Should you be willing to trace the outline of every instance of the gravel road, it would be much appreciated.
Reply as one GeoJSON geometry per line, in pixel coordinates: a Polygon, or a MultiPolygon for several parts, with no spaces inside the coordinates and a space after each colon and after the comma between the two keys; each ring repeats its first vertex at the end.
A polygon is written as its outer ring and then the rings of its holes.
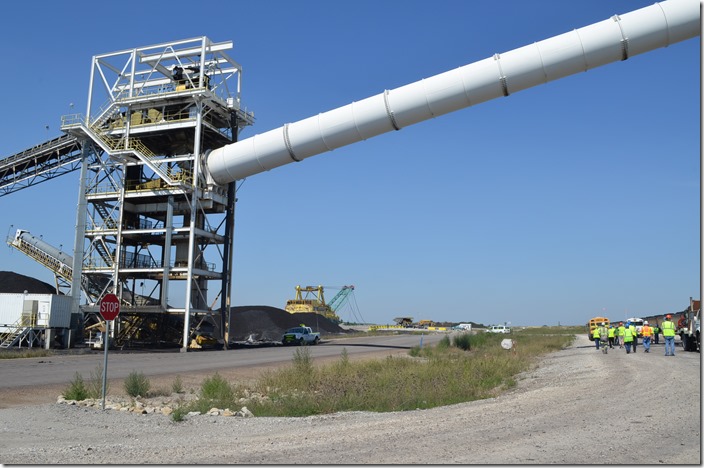
{"type": "Polygon", "coordinates": [[[665,357],[662,343],[649,353],[627,354],[618,348],[606,354],[596,351],[587,339],[580,335],[571,347],[545,357],[537,368],[521,376],[517,387],[496,398],[426,410],[392,413],[352,412],[302,418],[249,418],[197,415],[178,423],[161,414],[140,415],[58,404],[27,405],[0,409],[0,463],[7,464],[462,464],[701,464],[700,376],[700,354],[679,351],[675,357],[665,357]]]}

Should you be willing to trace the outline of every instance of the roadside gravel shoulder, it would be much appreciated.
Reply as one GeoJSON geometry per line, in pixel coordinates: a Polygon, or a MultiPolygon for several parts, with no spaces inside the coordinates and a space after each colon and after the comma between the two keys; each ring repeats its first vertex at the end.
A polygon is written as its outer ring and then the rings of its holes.
{"type": "Polygon", "coordinates": [[[586,338],[579,336],[572,347],[547,355],[535,369],[520,376],[517,387],[495,398],[427,410],[391,413],[350,412],[303,418],[241,418],[203,415],[189,417],[178,423],[161,414],[143,415],[56,404],[12,407],[0,410],[0,463],[7,464],[329,464],[600,464],[701,464],[700,354],[679,352],[676,357],[665,357],[661,346],[649,353],[628,354],[618,348],[605,355],[596,351],[586,338]]]}

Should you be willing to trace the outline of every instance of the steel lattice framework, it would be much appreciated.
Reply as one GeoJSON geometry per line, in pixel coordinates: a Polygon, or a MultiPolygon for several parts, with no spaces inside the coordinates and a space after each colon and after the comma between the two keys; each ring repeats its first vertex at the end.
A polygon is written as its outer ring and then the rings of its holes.
{"type": "Polygon", "coordinates": [[[61,128],[72,142],[83,149],[74,165],[80,163],[81,172],[73,271],[72,294],[79,304],[82,277],[103,278],[99,288],[84,292],[83,313],[98,320],[98,301],[106,293],[115,293],[122,301],[121,313],[116,323],[115,339],[118,345],[177,343],[185,350],[209,322],[208,333],[227,344],[227,317],[214,311],[229,310],[230,294],[231,246],[235,200],[233,184],[218,185],[207,179],[201,158],[209,151],[235,141],[240,130],[253,122],[253,115],[240,107],[241,66],[224,52],[232,48],[232,42],[213,43],[206,37],[191,39],[93,56],[86,113],[63,116],[61,128]]]}

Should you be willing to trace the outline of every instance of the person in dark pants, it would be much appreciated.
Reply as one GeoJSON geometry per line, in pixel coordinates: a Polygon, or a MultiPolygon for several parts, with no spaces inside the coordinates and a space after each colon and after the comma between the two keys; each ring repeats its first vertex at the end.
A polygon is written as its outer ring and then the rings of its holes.
{"type": "Polygon", "coordinates": [[[656,322],[654,326],[652,327],[653,329],[653,343],[655,344],[659,344],[659,333],[660,331],[659,324],[656,322]]]}
{"type": "Polygon", "coordinates": [[[628,328],[630,328],[632,332],[633,339],[632,343],[633,351],[635,354],[638,342],[637,341],[637,330],[635,324],[628,322],[627,324],[628,328]]]}
{"type": "Polygon", "coordinates": [[[624,344],[627,354],[630,354],[631,350],[631,346],[634,340],[633,333],[630,327],[626,327],[624,331],[624,344]]]}
{"type": "Polygon", "coordinates": [[[613,325],[610,325],[608,329],[608,343],[610,348],[613,349],[613,347],[615,339],[615,332],[616,330],[613,325]]]}
{"type": "Polygon", "coordinates": [[[597,352],[600,348],[600,338],[601,340],[600,331],[600,327],[598,326],[596,327],[595,327],[592,333],[592,335],[595,345],[597,352]]]}

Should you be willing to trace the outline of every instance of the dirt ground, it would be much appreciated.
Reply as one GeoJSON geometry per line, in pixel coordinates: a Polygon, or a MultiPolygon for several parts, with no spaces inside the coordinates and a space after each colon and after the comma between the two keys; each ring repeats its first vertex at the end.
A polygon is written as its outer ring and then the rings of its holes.
{"type": "Polygon", "coordinates": [[[666,357],[661,344],[650,353],[627,354],[618,348],[606,354],[596,351],[586,338],[580,335],[574,345],[545,357],[537,368],[520,376],[517,387],[495,398],[432,409],[390,413],[350,412],[302,418],[251,418],[193,415],[178,423],[161,414],[142,415],[44,402],[44,398],[56,393],[47,388],[40,402],[0,409],[0,464],[436,464],[701,464],[701,378],[699,353],[678,352],[675,357],[666,357]]]}

